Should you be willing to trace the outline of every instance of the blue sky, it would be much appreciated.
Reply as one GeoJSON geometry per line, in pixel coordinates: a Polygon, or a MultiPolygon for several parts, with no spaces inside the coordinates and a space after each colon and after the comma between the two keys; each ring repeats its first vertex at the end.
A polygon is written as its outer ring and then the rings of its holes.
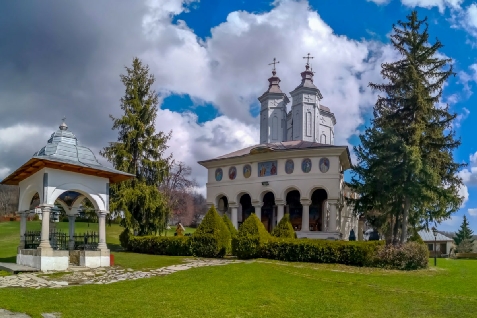
{"type": "Polygon", "coordinates": [[[428,16],[430,39],[439,38],[444,45],[440,53],[453,59],[456,76],[447,83],[442,101],[458,114],[454,129],[463,142],[454,155],[457,161],[470,164],[459,173],[466,183],[460,192],[467,199],[462,208],[453,218],[439,226],[444,230],[456,230],[460,224],[464,213],[469,214],[471,227],[477,232],[477,149],[474,139],[477,116],[473,106],[476,102],[477,64],[477,0],[281,0],[277,1],[251,0],[125,0],[89,2],[81,0],[63,2],[46,0],[26,3],[20,1],[0,2],[0,22],[2,43],[9,43],[0,50],[0,179],[11,173],[41,148],[66,114],[68,125],[80,142],[98,154],[100,149],[118,137],[111,129],[109,114],[120,115],[119,100],[124,92],[119,76],[136,55],[149,66],[156,79],[154,87],[162,99],[156,122],[156,129],[172,133],[169,151],[176,159],[190,166],[200,192],[205,193],[206,171],[197,161],[213,158],[259,142],[258,97],[267,89],[271,68],[268,64],[276,57],[279,61],[277,72],[283,92],[290,92],[299,84],[304,65],[303,57],[308,53],[315,57],[312,61],[316,84],[324,97],[321,103],[331,109],[337,119],[335,134],[337,144],[353,146],[358,140],[357,136],[369,120],[377,95],[368,88],[368,82],[381,82],[380,65],[398,58],[389,44],[388,36],[394,23],[405,18],[415,8],[421,17],[428,16]]]}
{"type": "MultiPolygon", "coordinates": [[[[428,16],[429,30],[432,42],[436,37],[446,46],[440,52],[455,60],[454,66],[456,73],[464,72],[470,75],[469,67],[477,62],[475,56],[476,50],[474,46],[476,39],[463,28],[456,26],[452,19],[454,8],[445,7],[444,12],[440,12],[437,6],[428,8],[405,6],[399,1],[391,1],[386,4],[377,4],[372,1],[356,0],[340,0],[338,6],[335,0],[309,1],[310,9],[316,11],[326,24],[330,26],[335,34],[359,41],[365,40],[389,43],[388,35],[394,23],[405,18],[414,7],[418,12],[420,17],[428,16]]],[[[475,143],[475,127],[477,120],[473,106],[476,101],[476,95],[472,93],[475,88],[475,82],[471,81],[464,83],[461,76],[457,76],[449,80],[444,92],[443,102],[450,102],[452,111],[457,112],[461,117],[455,133],[462,139],[462,145],[455,153],[455,159],[460,162],[469,163],[469,156],[477,151],[475,143]]],[[[225,22],[230,12],[237,11],[245,11],[258,14],[270,11],[273,6],[269,1],[232,1],[204,0],[189,7],[190,11],[176,16],[175,20],[184,20],[197,36],[204,40],[211,36],[211,29],[220,24],[225,22]]],[[[201,107],[194,104],[188,96],[180,96],[174,95],[165,99],[163,107],[175,111],[181,111],[190,110],[197,114],[199,122],[207,121],[216,117],[220,112],[211,104],[204,103],[201,107]]],[[[477,189],[473,186],[468,186],[469,197],[464,207],[456,215],[453,220],[445,222],[441,227],[447,230],[455,229],[461,220],[459,216],[468,213],[468,209],[477,208],[477,189]]],[[[474,215],[470,218],[472,227],[477,231],[477,213],[471,211],[474,215]]],[[[351,145],[356,145],[358,139],[356,134],[347,138],[351,145]]],[[[471,5],[472,1],[461,2],[461,8],[471,5]]],[[[370,112],[361,114],[369,123],[370,112]]],[[[251,109],[252,116],[257,116],[256,110],[251,109]]],[[[361,124],[360,129],[365,126],[361,124]]]]}

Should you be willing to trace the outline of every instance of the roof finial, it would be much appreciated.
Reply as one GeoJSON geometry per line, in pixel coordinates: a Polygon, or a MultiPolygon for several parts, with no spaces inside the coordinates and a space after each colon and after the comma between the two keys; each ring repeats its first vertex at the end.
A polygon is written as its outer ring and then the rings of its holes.
{"type": "Polygon", "coordinates": [[[303,59],[307,59],[306,70],[310,69],[309,68],[309,60],[314,58],[315,57],[311,57],[309,52],[306,57],[303,57],[303,59]]]}
{"type": "Polygon", "coordinates": [[[68,127],[65,123],[66,118],[65,115],[62,119],[63,122],[62,123],[59,127],[60,130],[67,130],[68,128],[68,127]]]}
{"type": "Polygon", "coordinates": [[[281,63],[278,61],[276,61],[276,58],[274,58],[272,63],[267,64],[269,65],[273,65],[272,73],[274,77],[276,74],[276,64],[281,63]]]}

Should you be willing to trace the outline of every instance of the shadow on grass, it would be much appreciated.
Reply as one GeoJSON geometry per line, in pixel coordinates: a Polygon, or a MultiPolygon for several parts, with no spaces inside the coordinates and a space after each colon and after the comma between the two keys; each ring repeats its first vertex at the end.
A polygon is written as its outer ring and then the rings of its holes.
{"type": "Polygon", "coordinates": [[[107,245],[110,250],[110,251],[115,252],[124,252],[124,249],[118,244],[114,244],[108,243],[107,245]]]}
{"type": "Polygon", "coordinates": [[[12,256],[10,257],[6,257],[0,258],[0,262],[11,263],[16,263],[16,256],[12,256]]]}

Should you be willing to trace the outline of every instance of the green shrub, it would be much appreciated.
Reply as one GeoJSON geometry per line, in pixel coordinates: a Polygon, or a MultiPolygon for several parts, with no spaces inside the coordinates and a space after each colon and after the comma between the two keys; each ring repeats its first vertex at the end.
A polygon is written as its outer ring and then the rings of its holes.
{"type": "Polygon", "coordinates": [[[39,221],[39,214],[36,214],[34,215],[32,220],[35,221],[39,221]]]}
{"type": "Polygon", "coordinates": [[[125,228],[123,232],[119,235],[120,244],[124,249],[129,250],[129,241],[131,237],[131,234],[128,228],[125,228]]]}
{"type": "Polygon", "coordinates": [[[130,236],[128,243],[128,250],[138,253],[151,254],[158,255],[181,256],[191,256],[191,246],[190,237],[183,237],[147,236],[130,236]]]}
{"type": "Polygon", "coordinates": [[[332,241],[324,240],[302,239],[298,240],[294,239],[282,239],[274,238],[263,245],[261,257],[271,259],[293,262],[335,263],[358,266],[364,266],[369,264],[378,246],[382,245],[384,242],[380,241],[366,242],[332,241]]]}
{"type": "Polygon", "coordinates": [[[233,240],[232,246],[234,255],[241,259],[247,259],[259,257],[261,256],[261,250],[263,246],[270,238],[270,234],[266,230],[262,223],[253,212],[245,221],[240,227],[237,236],[233,240]]]}
{"type": "MultiPolygon", "coordinates": [[[[232,222],[225,213],[222,218],[229,231],[231,235],[231,244],[232,242],[232,241],[236,236],[238,233],[237,229],[234,227],[232,222]]],[[[229,249],[228,247],[227,254],[229,254],[229,256],[232,252],[232,246],[233,245],[229,244],[229,249]]]]}
{"type": "Polygon", "coordinates": [[[424,244],[424,242],[418,233],[418,231],[414,230],[413,231],[413,235],[407,240],[410,242],[415,242],[420,244],[424,244]]]}
{"type": "Polygon", "coordinates": [[[272,236],[282,238],[296,238],[296,234],[290,221],[289,215],[288,213],[284,215],[284,216],[273,230],[272,232],[272,236]]]}
{"type": "Polygon", "coordinates": [[[428,264],[429,252],[426,245],[413,242],[409,242],[402,245],[392,246],[394,245],[381,246],[377,249],[372,258],[371,266],[388,269],[411,270],[427,268],[428,264]]]}
{"type": "Polygon", "coordinates": [[[223,220],[217,212],[214,206],[212,206],[207,213],[199,226],[192,236],[191,239],[191,248],[193,255],[203,257],[223,257],[230,248],[231,234],[223,220]]]}

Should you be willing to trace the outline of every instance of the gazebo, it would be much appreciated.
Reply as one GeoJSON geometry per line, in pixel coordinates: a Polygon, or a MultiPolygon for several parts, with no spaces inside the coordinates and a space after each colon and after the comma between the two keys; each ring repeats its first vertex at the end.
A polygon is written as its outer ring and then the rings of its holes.
{"type": "Polygon", "coordinates": [[[17,254],[17,264],[33,267],[42,271],[59,270],[66,270],[70,263],[70,255],[80,260],[78,265],[92,268],[110,266],[110,251],[106,244],[106,216],[109,212],[109,185],[133,178],[134,175],[103,166],[98,161],[90,149],[79,145],[76,136],[69,131],[67,126],[63,120],[58,130],[52,134],[46,145],[33,155],[31,159],[3,180],[0,184],[11,185],[16,185],[20,188],[18,212],[21,216],[20,237],[20,243],[17,254]],[[95,241],[85,236],[84,243],[79,246],[75,242],[75,219],[81,212],[81,203],[86,197],[91,202],[98,217],[98,234],[95,241]],[[67,244],[58,244],[59,238],[54,230],[50,228],[51,221],[57,217],[55,202],[63,207],[69,219],[69,238],[63,237],[67,244]],[[41,233],[36,236],[26,232],[26,225],[27,217],[36,211],[41,214],[41,233]],[[39,203],[36,209],[31,209],[32,199],[34,195],[39,203]],[[66,193],[70,200],[63,200],[66,193]]]}

